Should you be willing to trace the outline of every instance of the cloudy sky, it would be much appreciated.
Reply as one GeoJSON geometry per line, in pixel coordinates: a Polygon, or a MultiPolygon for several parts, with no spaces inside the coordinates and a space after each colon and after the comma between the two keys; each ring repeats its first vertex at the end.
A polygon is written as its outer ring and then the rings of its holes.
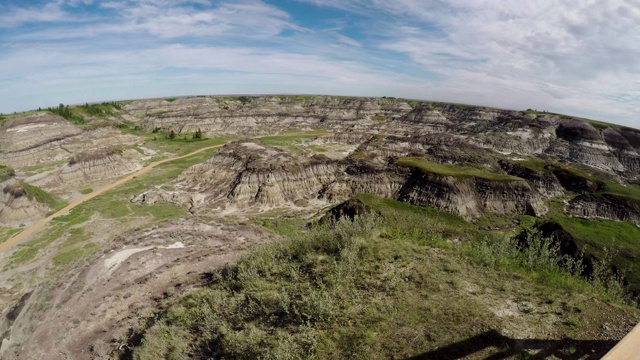
{"type": "Polygon", "coordinates": [[[640,127],[640,0],[288,0],[252,0],[230,1],[204,0],[0,0],[0,112],[8,113],[53,105],[111,100],[182,95],[292,93],[391,96],[494,106],[503,108],[548,110],[640,127]]]}

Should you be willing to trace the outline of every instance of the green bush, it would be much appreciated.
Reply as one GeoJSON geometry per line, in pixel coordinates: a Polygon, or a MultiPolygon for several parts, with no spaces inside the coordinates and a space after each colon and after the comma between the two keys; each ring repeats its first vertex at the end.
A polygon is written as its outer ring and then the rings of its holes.
{"type": "Polygon", "coordinates": [[[61,103],[58,108],[48,108],[48,111],[58,115],[75,124],[82,124],[86,123],[86,119],[83,116],[76,113],[71,109],[70,109],[68,105],[66,106],[61,103]]]}

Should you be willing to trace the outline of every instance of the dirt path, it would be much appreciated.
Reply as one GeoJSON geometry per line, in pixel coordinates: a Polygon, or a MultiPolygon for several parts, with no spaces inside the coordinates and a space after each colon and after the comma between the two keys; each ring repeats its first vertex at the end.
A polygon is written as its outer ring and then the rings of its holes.
{"type": "Polygon", "coordinates": [[[49,216],[38,221],[29,227],[25,229],[8,240],[0,244],[0,252],[7,249],[41,229],[49,223],[53,219],[68,214],[73,208],[110,190],[129,181],[135,177],[145,174],[155,167],[162,164],[192,156],[201,152],[223,146],[225,144],[219,144],[202,148],[188,154],[155,162],[106,186],[84,196],[78,200],[71,203],[64,208],[49,216]]]}

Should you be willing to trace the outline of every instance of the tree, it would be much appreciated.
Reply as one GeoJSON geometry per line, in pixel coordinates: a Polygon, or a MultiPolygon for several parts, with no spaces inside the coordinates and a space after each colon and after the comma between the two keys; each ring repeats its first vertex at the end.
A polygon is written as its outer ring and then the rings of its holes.
{"type": "Polygon", "coordinates": [[[175,139],[176,135],[177,134],[173,131],[175,130],[171,130],[167,137],[169,137],[167,138],[171,140],[175,139]]]}

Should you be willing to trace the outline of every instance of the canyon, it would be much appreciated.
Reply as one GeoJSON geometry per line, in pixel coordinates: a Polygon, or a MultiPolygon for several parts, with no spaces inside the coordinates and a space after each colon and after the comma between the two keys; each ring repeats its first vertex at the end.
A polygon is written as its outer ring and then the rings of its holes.
{"type": "MultiPolygon", "coordinates": [[[[423,220],[439,231],[451,225],[469,230],[464,234],[442,233],[448,249],[482,236],[514,237],[530,228],[570,241],[574,254],[583,253],[593,264],[605,259],[609,249],[618,255],[607,260],[607,268],[622,276],[633,298],[640,293],[640,271],[633,260],[640,255],[640,245],[634,239],[640,225],[640,130],[548,112],[507,110],[476,106],[387,98],[364,98],[325,96],[253,96],[231,97],[203,96],[165,99],[151,99],[70,107],[84,121],[74,122],[46,110],[8,116],[0,124],[0,241],[7,241],[11,236],[79,199],[160,160],[173,158],[72,209],[68,214],[55,218],[41,231],[0,253],[0,308],[5,309],[0,324],[0,357],[44,359],[50,354],[82,359],[132,356],[137,334],[153,328],[148,322],[167,301],[207,285],[215,269],[224,269],[280,235],[289,223],[301,225],[294,231],[301,233],[328,212],[340,219],[341,207],[358,207],[358,212],[385,215],[385,209],[372,210],[381,202],[430,212],[423,220]],[[91,105],[108,109],[101,117],[84,110],[91,105]],[[606,229],[608,238],[603,239],[597,229],[606,229]]],[[[607,329],[595,334],[581,328],[589,336],[618,340],[640,317],[638,309],[604,302],[613,316],[607,319],[607,329]]],[[[482,299],[504,334],[520,336],[504,319],[526,319],[527,311],[499,311],[482,299]]],[[[526,336],[540,336],[554,327],[553,322],[536,327],[526,322],[526,336]]],[[[466,285],[470,280],[457,277],[468,270],[444,271],[466,285]]],[[[497,302],[510,302],[498,291],[489,297],[497,302]]],[[[429,253],[444,262],[439,248],[429,253]]],[[[598,317],[589,307],[582,316],[598,317]]],[[[454,286],[456,293],[475,285],[454,286]]]]}

